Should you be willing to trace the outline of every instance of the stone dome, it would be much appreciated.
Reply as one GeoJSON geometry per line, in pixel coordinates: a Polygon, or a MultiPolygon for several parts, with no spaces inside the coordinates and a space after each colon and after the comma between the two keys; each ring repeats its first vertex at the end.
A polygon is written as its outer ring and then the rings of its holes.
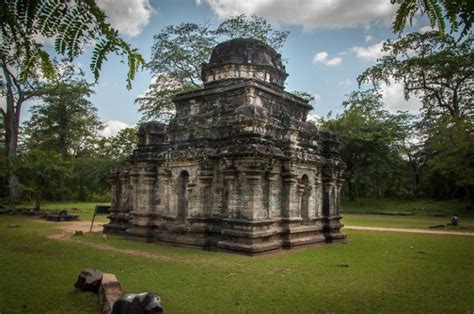
{"type": "Polygon", "coordinates": [[[237,38],[218,44],[213,50],[209,62],[202,65],[203,79],[204,83],[231,78],[256,78],[282,87],[287,74],[279,53],[269,45],[257,39],[245,38],[237,38]]]}
{"type": "Polygon", "coordinates": [[[284,72],[285,68],[281,60],[281,55],[276,52],[271,46],[257,39],[245,38],[239,38],[224,42],[219,44],[213,49],[208,66],[213,67],[228,64],[247,64],[269,66],[273,67],[280,71],[284,72]]]}

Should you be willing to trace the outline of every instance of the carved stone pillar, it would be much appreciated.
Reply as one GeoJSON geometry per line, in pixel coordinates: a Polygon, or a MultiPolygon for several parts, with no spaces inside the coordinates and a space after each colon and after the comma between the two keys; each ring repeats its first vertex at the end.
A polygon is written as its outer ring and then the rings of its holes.
{"type": "Polygon", "coordinates": [[[296,187],[297,187],[298,208],[297,212],[296,217],[301,218],[302,218],[303,214],[302,212],[304,204],[303,195],[304,197],[305,188],[304,184],[297,183],[296,187]]]}
{"type": "Polygon", "coordinates": [[[245,217],[252,220],[265,218],[266,213],[263,205],[262,184],[262,176],[263,172],[259,170],[246,170],[245,175],[247,187],[246,191],[247,203],[247,209],[246,207],[247,214],[245,217]]]}
{"type": "Polygon", "coordinates": [[[171,180],[171,172],[163,168],[158,168],[158,188],[159,194],[157,198],[157,211],[161,216],[168,215],[170,210],[169,207],[169,195],[171,180]]]}
{"type": "Polygon", "coordinates": [[[239,210],[238,206],[237,189],[237,177],[238,173],[236,169],[226,169],[223,171],[224,175],[224,186],[225,184],[224,191],[225,194],[224,199],[224,217],[229,218],[235,218],[238,214],[238,210],[239,210]]]}
{"type": "Polygon", "coordinates": [[[129,191],[123,191],[121,186],[120,173],[119,171],[113,171],[109,177],[109,183],[111,186],[111,190],[112,198],[110,212],[107,218],[111,221],[108,224],[104,225],[104,232],[114,234],[123,234],[126,227],[122,229],[122,225],[121,216],[122,216],[121,209],[121,204],[122,194],[129,191]]]}
{"type": "Polygon", "coordinates": [[[298,183],[297,174],[292,172],[282,173],[283,189],[283,214],[285,218],[299,218],[300,199],[298,192],[298,183]]]}
{"type": "Polygon", "coordinates": [[[281,216],[281,202],[280,198],[281,194],[281,186],[278,186],[279,172],[269,172],[268,177],[268,194],[269,192],[268,201],[268,213],[267,218],[277,217],[281,216]]]}
{"type": "Polygon", "coordinates": [[[139,172],[135,172],[132,177],[137,183],[136,191],[139,199],[135,203],[134,209],[131,213],[133,218],[132,220],[131,227],[126,232],[129,239],[145,242],[152,242],[155,233],[153,232],[155,225],[154,221],[157,215],[154,209],[155,201],[155,185],[157,178],[156,168],[150,167],[145,167],[139,172]]]}
{"type": "Polygon", "coordinates": [[[211,188],[212,188],[213,172],[210,170],[200,170],[198,175],[198,179],[199,191],[200,191],[197,203],[197,207],[199,212],[204,216],[211,216],[212,197],[211,188]]]}
{"type": "Polygon", "coordinates": [[[198,188],[195,182],[196,181],[190,181],[187,185],[187,192],[188,200],[187,211],[188,217],[192,217],[199,216],[198,207],[199,203],[198,199],[199,197],[198,192],[198,188]]]}
{"type": "Polygon", "coordinates": [[[315,188],[313,189],[314,201],[314,214],[316,218],[322,218],[323,214],[323,189],[322,182],[320,176],[320,174],[317,174],[315,178],[314,183],[315,188]]]}
{"type": "Polygon", "coordinates": [[[334,165],[328,165],[323,168],[323,175],[322,179],[323,183],[323,220],[324,226],[323,231],[326,238],[326,242],[332,242],[338,240],[345,240],[345,235],[340,232],[340,230],[343,226],[340,222],[341,217],[338,214],[339,190],[337,186],[337,174],[335,171],[334,165]]]}
{"type": "Polygon", "coordinates": [[[139,172],[135,169],[132,168],[129,173],[130,177],[130,189],[131,193],[130,195],[132,196],[130,202],[131,206],[128,208],[132,211],[134,211],[138,209],[140,201],[140,186],[139,181],[140,183],[139,176],[139,172]]]}

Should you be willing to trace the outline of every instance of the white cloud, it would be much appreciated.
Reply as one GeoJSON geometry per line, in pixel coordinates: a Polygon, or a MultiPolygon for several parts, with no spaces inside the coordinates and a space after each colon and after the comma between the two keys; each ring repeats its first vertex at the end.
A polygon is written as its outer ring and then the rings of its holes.
{"type": "Polygon", "coordinates": [[[329,56],[327,52],[323,51],[322,52],[316,53],[313,58],[313,63],[320,63],[324,64],[328,66],[334,66],[339,64],[342,62],[342,58],[338,57],[333,58],[329,58],[329,56]]]}
{"type": "Polygon", "coordinates": [[[327,63],[325,63],[329,66],[332,66],[340,64],[342,62],[342,58],[338,57],[334,57],[336,58],[333,58],[327,61],[327,63]]]}
{"type": "Polygon", "coordinates": [[[368,28],[371,23],[383,22],[387,24],[391,23],[398,6],[392,4],[387,0],[295,0],[291,1],[285,0],[241,0],[237,1],[233,0],[195,0],[199,6],[205,1],[219,18],[225,18],[243,13],[249,16],[253,14],[264,17],[271,22],[279,24],[301,25],[305,29],[309,29],[321,27],[332,28],[363,26],[368,28]]]}
{"type": "Polygon", "coordinates": [[[403,84],[392,80],[389,85],[383,84],[381,87],[382,101],[386,104],[386,108],[389,112],[394,113],[398,111],[407,111],[412,114],[419,114],[420,109],[422,105],[420,98],[411,95],[408,101],[404,98],[403,84]]]}
{"type": "Polygon", "coordinates": [[[53,46],[54,46],[55,37],[47,37],[40,34],[38,34],[34,36],[34,40],[38,43],[43,45],[44,46],[48,45],[53,46]]]}
{"type": "Polygon", "coordinates": [[[308,114],[307,118],[307,122],[310,122],[316,125],[316,126],[320,126],[320,125],[323,120],[322,116],[321,116],[313,111],[310,111],[308,114]]]}
{"type": "Polygon", "coordinates": [[[339,85],[344,87],[348,88],[354,85],[355,84],[354,81],[348,78],[344,79],[346,80],[340,81],[338,83],[339,85]]]}
{"type": "Polygon", "coordinates": [[[432,30],[436,30],[433,27],[429,26],[423,26],[425,27],[421,27],[419,30],[420,33],[424,33],[434,31],[432,30]]]}
{"type": "Polygon", "coordinates": [[[357,58],[368,61],[376,61],[377,59],[389,54],[390,53],[386,51],[382,51],[384,41],[382,41],[367,47],[353,47],[352,50],[356,55],[357,58]]]}
{"type": "Polygon", "coordinates": [[[365,42],[369,42],[373,40],[373,36],[369,35],[368,35],[366,36],[365,37],[365,42]]]}
{"type": "Polygon", "coordinates": [[[99,132],[99,135],[105,137],[109,137],[117,135],[121,130],[130,127],[127,123],[121,121],[115,120],[109,120],[108,122],[104,123],[104,129],[99,132]]]}
{"type": "Polygon", "coordinates": [[[111,25],[115,28],[122,34],[132,37],[138,36],[141,32],[143,28],[149,24],[151,16],[154,12],[148,0],[98,0],[97,3],[99,7],[103,10],[109,19],[111,25]]]}

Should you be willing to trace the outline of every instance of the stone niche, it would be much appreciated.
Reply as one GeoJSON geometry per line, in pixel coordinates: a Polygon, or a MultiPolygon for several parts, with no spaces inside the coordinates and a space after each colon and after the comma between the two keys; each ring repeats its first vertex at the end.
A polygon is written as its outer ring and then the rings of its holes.
{"type": "Polygon", "coordinates": [[[214,48],[209,63],[201,65],[204,88],[175,96],[176,116],[166,125],[156,121],[145,123],[139,128],[139,146],[129,158],[127,166],[115,170],[110,177],[112,188],[112,203],[110,221],[104,228],[105,233],[120,234],[135,240],[242,253],[251,255],[276,250],[346,240],[341,231],[339,204],[344,166],[338,151],[339,141],[334,134],[318,131],[315,125],[306,121],[308,113],[312,108],[306,101],[284,90],[284,81],[287,76],[281,57],[273,48],[257,40],[249,39],[236,39],[219,44],[214,48]]]}

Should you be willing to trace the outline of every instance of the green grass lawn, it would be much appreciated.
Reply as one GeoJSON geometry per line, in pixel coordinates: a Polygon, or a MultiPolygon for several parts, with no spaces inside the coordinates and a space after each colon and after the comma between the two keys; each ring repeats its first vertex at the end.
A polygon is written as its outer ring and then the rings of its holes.
{"type": "MultiPolygon", "coordinates": [[[[74,202],[70,201],[68,202],[44,202],[41,207],[42,210],[56,210],[58,211],[64,209],[68,210],[68,214],[75,215],[79,215],[79,219],[89,221],[93,218],[94,210],[96,205],[110,205],[110,203],[92,202],[74,202]]],[[[96,216],[95,221],[104,222],[108,221],[105,214],[101,214],[96,216]]],[[[16,207],[32,208],[34,204],[30,203],[25,203],[20,205],[16,207]]]]}
{"type": "Polygon", "coordinates": [[[465,203],[456,200],[450,201],[417,200],[415,201],[403,201],[387,199],[375,200],[377,199],[362,199],[352,202],[344,199],[341,204],[341,208],[343,212],[343,224],[350,226],[366,226],[377,227],[400,228],[412,228],[427,229],[431,226],[437,224],[449,224],[451,215],[458,215],[460,221],[460,225],[456,227],[452,226],[434,230],[465,231],[474,231],[474,210],[466,209],[465,203]],[[376,213],[413,213],[413,215],[381,215],[376,213]]]}
{"type": "Polygon", "coordinates": [[[0,216],[0,312],[61,313],[98,313],[99,307],[96,295],[74,291],[73,285],[81,269],[90,266],[116,274],[127,292],[157,291],[161,295],[166,313],[234,313],[239,312],[260,313],[357,312],[398,313],[402,312],[465,313],[474,311],[474,237],[420,235],[384,232],[347,231],[349,243],[295,251],[263,257],[252,258],[244,256],[131,242],[114,236],[105,241],[97,233],[75,238],[82,242],[51,240],[46,237],[56,231],[58,224],[41,222],[29,218],[14,216],[0,216]],[[94,248],[91,245],[104,244],[117,249],[127,249],[129,254],[94,248]],[[9,224],[18,224],[19,228],[8,228],[9,224]],[[347,263],[350,267],[336,267],[347,263]]]}
{"type": "MultiPolygon", "coordinates": [[[[398,228],[406,228],[429,229],[430,226],[437,224],[445,224],[449,223],[449,217],[440,217],[420,216],[416,215],[410,216],[392,216],[368,214],[354,214],[344,213],[342,221],[344,225],[351,226],[366,226],[375,227],[398,228]]],[[[474,232],[474,218],[470,216],[461,216],[459,226],[447,226],[444,228],[431,229],[429,230],[470,232],[474,232]]]]}
{"type": "Polygon", "coordinates": [[[359,199],[355,201],[350,201],[344,198],[341,203],[341,208],[344,213],[355,213],[368,214],[380,212],[384,212],[413,213],[419,215],[440,215],[442,214],[448,217],[454,215],[466,215],[466,214],[474,216],[474,208],[468,209],[466,203],[459,200],[442,201],[428,200],[413,200],[379,199],[359,199]]]}

